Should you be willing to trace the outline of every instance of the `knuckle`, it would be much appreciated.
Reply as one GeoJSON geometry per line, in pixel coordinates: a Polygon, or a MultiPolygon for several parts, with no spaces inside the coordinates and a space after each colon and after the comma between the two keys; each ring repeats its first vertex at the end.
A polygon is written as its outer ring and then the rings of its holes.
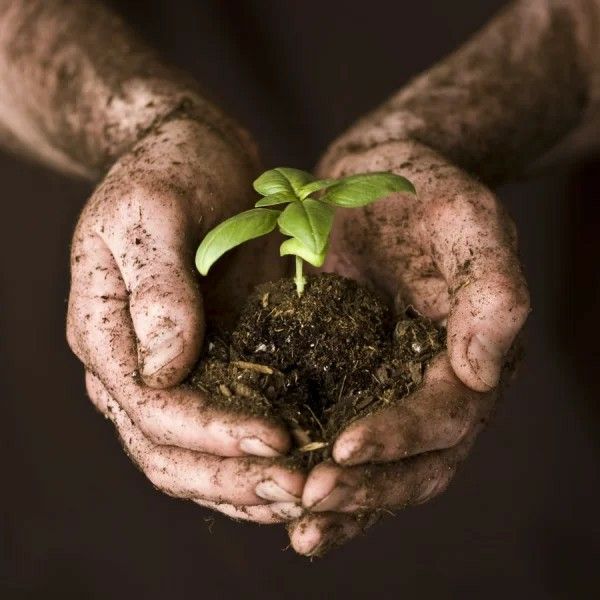
{"type": "Polygon", "coordinates": [[[135,282],[130,283],[130,302],[132,305],[141,303],[148,304],[155,304],[165,300],[170,294],[169,288],[159,279],[155,273],[142,272],[135,282]]]}
{"type": "Polygon", "coordinates": [[[495,299],[497,312],[502,312],[508,316],[508,320],[507,324],[518,330],[524,323],[530,311],[530,296],[528,287],[522,275],[519,273],[515,276],[508,275],[499,277],[496,283],[496,293],[491,297],[495,299]]]}
{"type": "Polygon", "coordinates": [[[116,183],[106,182],[94,195],[86,208],[87,215],[95,223],[95,227],[98,233],[109,236],[116,233],[125,232],[132,235],[143,232],[145,222],[151,220],[161,221],[163,226],[171,222],[166,216],[181,212],[181,194],[174,185],[170,185],[168,181],[161,181],[159,186],[155,181],[137,180],[133,178],[126,181],[121,180],[116,183]]]}
{"type": "Polygon", "coordinates": [[[130,284],[130,303],[147,306],[148,308],[161,309],[168,307],[172,310],[177,308],[179,312],[193,312],[189,307],[189,303],[194,301],[196,290],[189,285],[189,275],[176,263],[162,263],[160,270],[152,271],[144,270],[139,272],[139,277],[130,284]]]}
{"type": "Polygon", "coordinates": [[[479,232],[497,228],[499,223],[503,222],[503,208],[494,194],[485,186],[463,175],[453,175],[452,184],[448,186],[447,192],[436,193],[426,198],[423,205],[425,244],[431,239],[439,239],[438,245],[443,241],[439,238],[447,239],[447,243],[455,244],[457,241],[471,245],[477,237],[479,232]],[[440,236],[440,232],[451,234],[440,236]]]}
{"type": "Polygon", "coordinates": [[[487,319],[492,316],[499,315],[506,317],[502,324],[507,328],[518,330],[524,323],[530,311],[530,297],[528,287],[517,263],[513,261],[509,268],[499,269],[493,273],[487,273],[480,279],[470,286],[466,286],[460,289],[456,297],[458,307],[462,306],[463,310],[476,310],[476,313],[487,319]],[[466,302],[460,302],[462,297],[466,302]]]}

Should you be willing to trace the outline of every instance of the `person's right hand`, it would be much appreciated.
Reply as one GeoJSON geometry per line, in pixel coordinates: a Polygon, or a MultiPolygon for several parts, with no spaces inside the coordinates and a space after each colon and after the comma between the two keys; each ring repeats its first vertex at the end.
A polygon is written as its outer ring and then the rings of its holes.
{"type": "MultiPolygon", "coordinates": [[[[70,346],[86,367],[88,392],[96,407],[114,422],[127,453],[157,488],[171,495],[192,500],[236,518],[265,523],[285,521],[299,516],[304,474],[289,469],[275,459],[287,452],[291,441],[285,429],[262,418],[238,415],[217,408],[198,391],[180,385],[199,357],[204,331],[204,309],[193,266],[193,252],[202,234],[224,218],[247,207],[252,176],[251,160],[204,124],[184,119],[170,121],[143,139],[115,164],[86,206],[77,225],[72,247],[72,284],[69,301],[67,335],[70,346]]],[[[244,297],[255,282],[273,277],[280,262],[276,252],[253,253],[248,246],[251,269],[238,259],[204,290],[204,302],[223,313],[244,297]],[[261,265],[258,256],[273,257],[274,265],[261,265]]]]}

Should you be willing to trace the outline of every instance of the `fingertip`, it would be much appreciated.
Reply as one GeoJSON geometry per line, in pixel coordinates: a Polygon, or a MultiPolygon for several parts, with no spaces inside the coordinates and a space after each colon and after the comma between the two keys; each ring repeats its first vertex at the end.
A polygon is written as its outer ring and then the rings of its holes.
{"type": "Polygon", "coordinates": [[[472,335],[471,339],[468,343],[466,357],[474,378],[470,386],[477,391],[483,392],[491,390],[498,384],[500,377],[504,353],[496,342],[483,332],[479,332],[472,335]]]}
{"type": "Polygon", "coordinates": [[[273,458],[280,457],[282,453],[264,442],[258,437],[254,436],[250,436],[241,439],[239,443],[239,447],[242,452],[248,455],[267,458],[273,458]]]}
{"type": "Polygon", "coordinates": [[[320,545],[322,540],[322,534],[316,522],[312,519],[306,518],[294,525],[290,532],[290,544],[294,551],[303,556],[311,556],[320,545]]]}
{"type": "Polygon", "coordinates": [[[261,419],[252,419],[244,425],[242,436],[239,442],[239,448],[244,454],[268,458],[274,458],[283,456],[288,453],[291,447],[291,439],[289,434],[285,428],[277,423],[261,419]]]}
{"type": "Polygon", "coordinates": [[[364,525],[352,516],[332,513],[326,513],[319,515],[307,515],[292,525],[289,529],[291,547],[300,555],[311,557],[322,557],[329,551],[356,537],[372,524],[373,519],[369,519],[364,525]]]}
{"type": "Polygon", "coordinates": [[[302,498],[302,505],[309,509],[315,509],[321,502],[329,497],[335,490],[337,486],[339,478],[339,467],[330,462],[325,462],[316,466],[309,474],[303,489],[302,498]]]}
{"type": "Polygon", "coordinates": [[[350,428],[342,433],[335,442],[332,453],[333,458],[336,463],[345,466],[352,466],[370,461],[374,456],[376,448],[368,442],[368,432],[365,432],[364,427],[358,426],[350,428]]]}

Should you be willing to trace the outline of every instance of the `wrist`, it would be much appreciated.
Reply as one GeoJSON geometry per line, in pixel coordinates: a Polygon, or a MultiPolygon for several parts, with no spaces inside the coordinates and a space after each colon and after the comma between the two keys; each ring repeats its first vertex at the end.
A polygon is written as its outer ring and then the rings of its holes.
{"type": "Polygon", "coordinates": [[[103,158],[99,165],[100,173],[104,171],[121,156],[129,151],[142,140],[169,122],[187,120],[197,123],[209,134],[220,138],[230,149],[232,153],[239,156],[253,168],[257,168],[258,160],[257,149],[248,133],[214,104],[203,98],[194,85],[171,80],[134,78],[121,85],[118,97],[109,99],[101,122],[106,124],[99,136],[99,144],[103,158]]]}
{"type": "Polygon", "coordinates": [[[336,165],[347,156],[361,154],[383,145],[394,142],[412,142],[411,132],[417,125],[415,117],[410,113],[402,111],[385,112],[383,107],[361,119],[339,137],[328,147],[319,164],[318,170],[322,177],[336,170],[336,165]]]}
{"type": "MultiPolygon", "coordinates": [[[[378,148],[387,150],[391,146],[415,151],[409,152],[405,162],[409,165],[419,161],[419,148],[435,154],[439,159],[490,185],[497,185],[509,177],[523,173],[529,163],[528,156],[522,160],[517,151],[513,152],[511,161],[507,156],[511,145],[510,135],[505,140],[495,136],[477,135],[477,128],[466,122],[471,118],[458,113],[423,115],[402,106],[388,107],[384,106],[359,122],[334,142],[328,149],[318,167],[322,176],[335,170],[337,165],[348,156],[369,153],[378,148]]],[[[510,129],[510,125],[506,123],[505,128],[510,129]]]]}

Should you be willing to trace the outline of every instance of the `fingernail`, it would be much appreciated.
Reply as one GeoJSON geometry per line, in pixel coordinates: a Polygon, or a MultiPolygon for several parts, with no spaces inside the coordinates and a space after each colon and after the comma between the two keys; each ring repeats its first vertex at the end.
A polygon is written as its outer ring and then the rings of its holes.
{"type": "Polygon", "coordinates": [[[255,491],[256,495],[265,500],[276,502],[294,502],[299,503],[302,498],[295,496],[281,487],[273,480],[266,480],[256,484],[255,491]]]}
{"type": "Polygon", "coordinates": [[[504,353],[501,348],[484,334],[477,333],[472,336],[467,352],[467,358],[475,375],[486,385],[490,388],[495,387],[498,383],[500,378],[502,359],[504,353]]]}
{"type": "Polygon", "coordinates": [[[431,478],[428,482],[424,484],[420,494],[413,502],[414,505],[422,504],[428,501],[433,497],[437,495],[438,489],[440,489],[442,485],[441,478],[431,478]]]}
{"type": "Polygon", "coordinates": [[[143,376],[152,376],[165,367],[182,353],[184,348],[184,342],[182,332],[170,330],[157,335],[144,346],[140,346],[139,351],[139,360],[141,368],[141,372],[143,376]]]}
{"type": "Polygon", "coordinates": [[[347,504],[352,494],[352,489],[348,486],[337,484],[330,493],[320,500],[307,507],[314,512],[323,512],[341,508],[343,505],[347,504]]]}
{"type": "Polygon", "coordinates": [[[336,462],[348,465],[354,465],[371,461],[374,458],[377,451],[377,447],[373,445],[367,444],[360,440],[355,441],[346,442],[345,441],[341,451],[334,447],[334,457],[336,462]]]}
{"type": "Polygon", "coordinates": [[[270,506],[273,512],[279,516],[284,518],[295,519],[299,518],[303,514],[304,510],[301,506],[292,502],[281,502],[277,503],[270,504],[270,506]]]}
{"type": "Polygon", "coordinates": [[[276,450],[265,443],[260,439],[256,437],[248,437],[240,439],[239,446],[240,450],[248,454],[263,457],[271,458],[281,456],[281,453],[276,450]]]}

